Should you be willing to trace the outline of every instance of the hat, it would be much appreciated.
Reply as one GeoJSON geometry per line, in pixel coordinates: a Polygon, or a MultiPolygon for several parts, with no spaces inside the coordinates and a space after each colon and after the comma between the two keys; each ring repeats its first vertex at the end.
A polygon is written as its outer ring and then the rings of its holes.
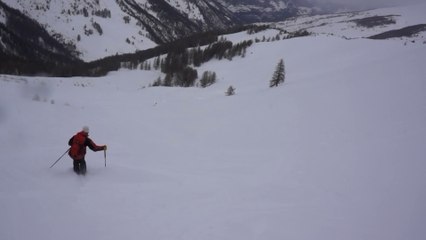
{"type": "Polygon", "coordinates": [[[87,126],[85,126],[82,128],[83,132],[88,133],[89,133],[89,127],[87,126]]]}

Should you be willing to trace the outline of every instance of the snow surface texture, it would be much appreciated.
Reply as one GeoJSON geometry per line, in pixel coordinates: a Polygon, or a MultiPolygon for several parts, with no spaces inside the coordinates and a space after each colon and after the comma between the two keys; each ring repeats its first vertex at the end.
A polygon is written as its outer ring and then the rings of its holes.
{"type": "MultiPolygon", "coordinates": [[[[421,44],[403,45],[396,41],[359,39],[347,40],[333,36],[314,36],[281,41],[256,43],[248,50],[245,58],[209,62],[198,69],[199,73],[208,70],[217,72],[218,82],[207,88],[144,88],[158,78],[157,71],[118,71],[101,78],[60,78],[0,76],[0,148],[1,153],[0,184],[0,239],[146,239],[167,240],[174,239],[233,240],[237,239],[300,240],[324,239],[367,240],[422,240],[426,235],[426,176],[424,170],[426,166],[426,70],[424,66],[426,47],[421,44]],[[72,170],[72,162],[67,155],[53,169],[48,168],[67,148],[67,140],[85,125],[90,126],[92,139],[98,144],[108,144],[107,165],[105,169],[103,153],[87,152],[88,176],[76,176],[72,170]],[[275,66],[283,57],[287,72],[285,84],[277,88],[268,88],[275,66]],[[236,96],[226,97],[224,93],[230,84],[236,88],[236,96]]],[[[225,37],[237,42],[254,36],[240,33],[225,37]]]]}

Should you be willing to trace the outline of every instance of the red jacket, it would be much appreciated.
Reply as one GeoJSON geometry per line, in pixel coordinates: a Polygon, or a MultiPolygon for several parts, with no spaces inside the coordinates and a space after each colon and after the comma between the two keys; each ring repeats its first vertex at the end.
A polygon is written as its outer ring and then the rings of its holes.
{"type": "Polygon", "coordinates": [[[84,160],[86,153],[86,147],[88,147],[93,151],[101,151],[105,149],[105,147],[96,145],[88,136],[88,133],[82,131],[80,132],[79,132],[70,139],[68,143],[71,147],[69,152],[69,156],[74,160],[84,160]]]}

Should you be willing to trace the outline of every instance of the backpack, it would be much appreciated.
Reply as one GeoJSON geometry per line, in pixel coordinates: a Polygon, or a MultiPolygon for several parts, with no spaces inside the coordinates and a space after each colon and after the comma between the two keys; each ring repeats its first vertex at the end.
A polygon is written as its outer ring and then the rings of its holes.
{"type": "Polygon", "coordinates": [[[79,160],[84,159],[86,152],[86,147],[85,143],[87,138],[86,137],[83,133],[78,133],[70,139],[69,143],[71,147],[70,148],[69,155],[72,159],[77,160],[79,160]]]}

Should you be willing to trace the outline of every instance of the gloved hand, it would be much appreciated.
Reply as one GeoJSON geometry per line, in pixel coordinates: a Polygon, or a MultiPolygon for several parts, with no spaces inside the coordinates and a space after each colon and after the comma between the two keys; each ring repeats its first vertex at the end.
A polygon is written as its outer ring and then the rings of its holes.
{"type": "Polygon", "coordinates": [[[106,152],[107,148],[107,145],[104,145],[104,149],[106,152]]]}

